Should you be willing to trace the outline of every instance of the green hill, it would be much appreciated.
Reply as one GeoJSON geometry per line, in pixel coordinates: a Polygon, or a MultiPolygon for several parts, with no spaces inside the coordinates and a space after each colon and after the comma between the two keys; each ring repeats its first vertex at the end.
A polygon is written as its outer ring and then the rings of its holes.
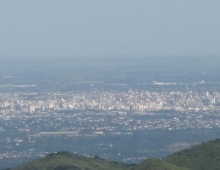
{"type": "Polygon", "coordinates": [[[11,169],[14,170],[128,170],[135,166],[111,161],[107,161],[103,159],[97,157],[93,158],[86,157],[77,155],[78,154],[73,154],[66,152],[59,152],[57,153],[48,155],[44,157],[37,160],[26,163],[19,167],[11,169]]]}
{"type": "Polygon", "coordinates": [[[137,170],[188,170],[188,169],[181,167],[176,166],[162,160],[158,159],[150,159],[145,161],[136,168],[134,169],[137,170]]]}
{"type": "Polygon", "coordinates": [[[79,155],[66,152],[60,152],[51,154],[39,159],[24,164],[11,170],[220,170],[220,139],[210,141],[178,152],[163,159],[150,159],[145,161],[139,165],[131,165],[112,161],[108,161],[104,159],[97,157],[92,158],[88,157],[80,156],[79,155]]]}
{"type": "Polygon", "coordinates": [[[193,148],[183,150],[165,158],[164,160],[170,163],[175,165],[189,168],[191,170],[219,170],[220,168],[220,139],[216,139],[218,140],[211,141],[192,147],[193,148]]]}

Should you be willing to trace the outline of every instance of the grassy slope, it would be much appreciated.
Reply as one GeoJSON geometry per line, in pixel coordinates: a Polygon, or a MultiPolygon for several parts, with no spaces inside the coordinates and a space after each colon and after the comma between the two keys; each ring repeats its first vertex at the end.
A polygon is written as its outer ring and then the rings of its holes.
{"type": "Polygon", "coordinates": [[[150,159],[143,162],[143,163],[138,166],[135,170],[188,170],[188,169],[181,167],[176,166],[162,160],[158,159],[150,159]]]}
{"type": "Polygon", "coordinates": [[[183,150],[165,158],[163,160],[157,159],[150,159],[145,161],[141,164],[135,167],[135,166],[125,164],[121,163],[106,161],[105,159],[95,158],[89,158],[75,154],[71,154],[67,152],[61,152],[56,154],[52,154],[31,162],[25,164],[17,168],[12,169],[15,170],[220,170],[220,139],[208,142],[192,147],[193,148],[183,150]]]}
{"type": "Polygon", "coordinates": [[[128,170],[133,166],[129,165],[115,162],[106,161],[105,159],[95,158],[89,158],[77,155],[64,152],[60,153],[54,154],[51,154],[47,156],[31,162],[29,162],[17,168],[12,169],[15,170],[64,170],[62,169],[69,170],[118,170],[128,170]]]}
{"type": "Polygon", "coordinates": [[[183,166],[188,168],[191,170],[219,170],[220,168],[220,139],[216,140],[204,143],[201,144],[193,147],[192,148],[181,151],[174,154],[165,158],[164,160],[172,164],[179,166],[183,166]]]}

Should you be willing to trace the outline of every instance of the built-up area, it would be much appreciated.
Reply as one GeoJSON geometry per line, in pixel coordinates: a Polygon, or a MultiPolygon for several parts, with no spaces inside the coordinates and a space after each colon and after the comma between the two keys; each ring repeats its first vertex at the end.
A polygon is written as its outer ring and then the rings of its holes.
{"type": "Polygon", "coordinates": [[[220,121],[219,109],[220,97],[220,92],[214,91],[197,93],[199,92],[187,91],[156,92],[132,90],[122,92],[116,91],[102,91],[95,90],[91,91],[74,92],[32,93],[24,92],[0,93],[0,134],[2,137],[0,140],[0,163],[4,168],[8,165],[14,166],[43,155],[53,152],[64,150],[90,156],[98,155],[106,159],[137,163],[149,157],[163,157],[176,151],[193,145],[196,143],[201,142],[219,137],[220,121]]]}
{"type": "Polygon", "coordinates": [[[22,92],[6,93],[0,93],[0,114],[5,115],[24,112],[31,112],[29,113],[38,112],[53,112],[61,110],[98,110],[96,111],[105,110],[128,111],[146,111],[167,110],[186,111],[193,110],[197,111],[202,110],[218,110],[220,107],[220,92],[216,91],[210,92],[177,91],[165,92],[155,92],[145,91],[129,90],[125,92],[111,91],[101,91],[96,90],[92,91],[72,92],[65,93],[61,92],[47,93],[26,93],[22,92]]]}

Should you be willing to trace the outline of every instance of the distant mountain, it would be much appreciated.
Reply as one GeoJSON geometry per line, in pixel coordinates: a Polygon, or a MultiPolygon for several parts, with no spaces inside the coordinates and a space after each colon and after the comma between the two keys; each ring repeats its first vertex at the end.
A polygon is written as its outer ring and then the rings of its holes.
{"type": "Polygon", "coordinates": [[[163,159],[159,159],[155,158],[153,159],[149,159],[138,165],[128,164],[121,163],[113,161],[108,161],[104,159],[97,157],[92,158],[90,157],[86,157],[66,152],[61,152],[50,154],[42,158],[24,164],[11,170],[220,170],[220,139],[210,141],[178,152],[163,159]]]}

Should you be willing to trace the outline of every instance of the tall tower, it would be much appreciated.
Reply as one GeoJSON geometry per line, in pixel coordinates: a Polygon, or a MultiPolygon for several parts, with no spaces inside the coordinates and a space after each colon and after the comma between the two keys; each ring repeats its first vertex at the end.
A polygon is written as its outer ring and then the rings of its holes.
{"type": "Polygon", "coordinates": [[[209,95],[210,97],[208,90],[206,93],[206,97],[209,98],[209,95]]]}

